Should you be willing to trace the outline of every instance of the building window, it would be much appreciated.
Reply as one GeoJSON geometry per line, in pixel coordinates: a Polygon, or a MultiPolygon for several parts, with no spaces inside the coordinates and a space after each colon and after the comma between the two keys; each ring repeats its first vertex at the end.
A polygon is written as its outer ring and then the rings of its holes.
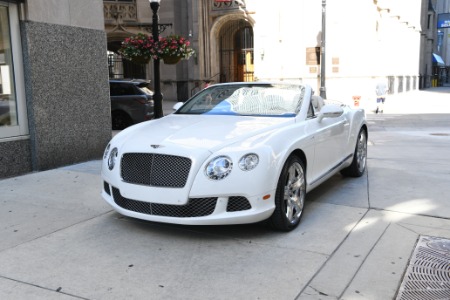
{"type": "Polygon", "coordinates": [[[0,141],[4,138],[9,138],[21,136],[28,134],[28,127],[26,115],[22,59],[22,52],[20,44],[20,39],[17,4],[2,4],[0,1],[0,141]]]}

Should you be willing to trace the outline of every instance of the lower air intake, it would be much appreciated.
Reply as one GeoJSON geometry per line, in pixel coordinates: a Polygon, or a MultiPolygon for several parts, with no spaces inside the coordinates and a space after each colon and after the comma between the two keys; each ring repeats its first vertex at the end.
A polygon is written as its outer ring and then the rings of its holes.
{"type": "Polygon", "coordinates": [[[247,198],[239,196],[233,196],[229,197],[227,208],[227,212],[231,212],[242,211],[251,209],[251,206],[247,198]]]}
{"type": "Polygon", "coordinates": [[[203,217],[212,214],[216,206],[217,198],[190,198],[187,204],[183,205],[177,205],[152,203],[134,200],[123,197],[118,189],[113,187],[112,189],[114,201],[115,203],[124,209],[144,214],[161,216],[182,218],[195,217],[203,217]]]}

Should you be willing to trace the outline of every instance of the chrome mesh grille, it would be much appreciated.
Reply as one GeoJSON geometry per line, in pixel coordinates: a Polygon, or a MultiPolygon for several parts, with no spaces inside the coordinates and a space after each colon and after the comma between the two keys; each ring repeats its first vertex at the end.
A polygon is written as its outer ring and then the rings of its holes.
{"type": "Polygon", "coordinates": [[[251,209],[251,206],[247,198],[240,196],[233,196],[229,197],[227,208],[227,212],[231,212],[242,211],[251,209]]]}
{"type": "Polygon", "coordinates": [[[213,197],[209,198],[190,198],[186,205],[176,205],[152,203],[129,199],[122,196],[117,188],[112,187],[113,196],[115,203],[124,209],[144,214],[161,216],[185,218],[190,217],[200,217],[212,214],[216,206],[217,198],[213,197]]]}
{"type": "Polygon", "coordinates": [[[121,175],[123,180],[128,183],[139,184],[160,187],[172,187],[181,188],[185,186],[191,166],[191,161],[189,158],[171,155],[144,153],[127,153],[123,155],[121,163],[121,175]]]}

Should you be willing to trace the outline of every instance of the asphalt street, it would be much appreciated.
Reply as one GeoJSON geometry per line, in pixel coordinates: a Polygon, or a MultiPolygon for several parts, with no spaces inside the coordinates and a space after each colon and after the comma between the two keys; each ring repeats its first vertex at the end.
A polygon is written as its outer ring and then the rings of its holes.
{"type": "MultiPolygon", "coordinates": [[[[146,222],[124,217],[114,212],[101,197],[100,161],[96,160],[46,171],[0,180],[0,299],[264,299],[396,299],[420,237],[440,237],[444,242],[450,240],[450,88],[441,87],[387,97],[383,114],[373,114],[374,103],[362,99],[360,105],[366,109],[369,126],[368,170],[363,177],[354,179],[337,175],[307,195],[306,209],[301,223],[297,229],[288,233],[275,232],[259,224],[232,226],[182,226],[146,222]]],[[[165,102],[165,111],[169,112],[173,103],[165,102]]],[[[446,253],[448,259],[444,265],[450,266],[450,252],[446,253]]]]}

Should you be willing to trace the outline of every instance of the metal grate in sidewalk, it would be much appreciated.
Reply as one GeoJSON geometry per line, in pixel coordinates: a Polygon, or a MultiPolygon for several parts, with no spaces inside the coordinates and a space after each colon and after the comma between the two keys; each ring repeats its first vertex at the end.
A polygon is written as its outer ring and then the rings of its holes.
{"type": "Polygon", "coordinates": [[[417,244],[398,292],[396,300],[446,300],[450,299],[450,240],[437,237],[421,236],[417,244]]]}

